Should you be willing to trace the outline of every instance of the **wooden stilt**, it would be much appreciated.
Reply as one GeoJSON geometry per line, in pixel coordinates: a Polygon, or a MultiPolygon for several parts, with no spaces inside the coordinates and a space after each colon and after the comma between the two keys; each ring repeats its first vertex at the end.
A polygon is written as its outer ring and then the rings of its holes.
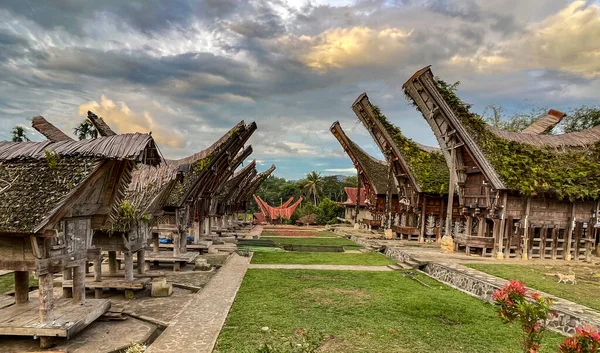
{"type": "Polygon", "coordinates": [[[152,252],[155,254],[159,252],[159,233],[155,233],[157,232],[153,233],[152,234],[152,252]]]}
{"type": "Polygon", "coordinates": [[[503,241],[505,234],[505,229],[507,201],[507,192],[503,192],[501,217],[499,224],[499,228],[496,234],[497,238],[496,258],[500,260],[505,258],[504,250],[503,245],[503,241]]]}
{"type": "Polygon", "coordinates": [[[572,253],[571,255],[572,247],[572,243],[574,228],[574,221],[575,223],[574,214],[574,207],[575,205],[572,201],[571,206],[571,217],[569,217],[568,225],[565,236],[565,245],[563,246],[565,250],[563,252],[563,259],[569,262],[572,258],[572,253]]]}
{"type": "Polygon", "coordinates": [[[551,258],[552,260],[556,260],[557,256],[558,240],[558,228],[556,227],[551,230],[552,241],[551,258]]]}
{"type": "Polygon", "coordinates": [[[117,256],[116,251],[110,251],[108,252],[109,258],[109,273],[112,275],[116,274],[118,269],[117,264],[117,256]]]}
{"type": "Polygon", "coordinates": [[[420,244],[425,242],[426,214],[427,197],[425,196],[424,195],[423,202],[421,207],[420,226],[419,232],[419,236],[418,240],[420,244]]]}
{"type": "Polygon", "coordinates": [[[19,304],[28,302],[29,298],[29,271],[14,271],[15,287],[15,303],[19,304]]]}
{"type": "MultiPolygon", "coordinates": [[[[39,314],[40,323],[48,323],[54,321],[53,288],[53,273],[48,273],[39,276],[39,314]]],[[[55,341],[54,337],[40,337],[40,348],[44,349],[53,347],[55,345],[55,341]]]]}
{"type": "Polygon", "coordinates": [[[530,239],[529,234],[530,234],[529,229],[529,217],[531,202],[531,197],[527,197],[525,206],[524,219],[522,226],[523,228],[523,241],[522,260],[528,260],[530,251],[531,244],[529,243],[530,239]]]}
{"type": "Polygon", "coordinates": [[[133,268],[133,255],[132,253],[127,251],[128,252],[124,252],[125,274],[125,280],[128,281],[133,281],[134,277],[133,268]]]}
{"type": "Polygon", "coordinates": [[[73,304],[82,304],[85,300],[85,265],[81,265],[73,268],[73,304]]]}
{"type": "Polygon", "coordinates": [[[102,258],[100,257],[95,259],[94,260],[94,281],[98,282],[102,281],[102,258]]]}
{"type": "Polygon", "coordinates": [[[175,232],[172,233],[173,245],[173,256],[176,257],[180,255],[181,249],[181,238],[179,234],[175,232]]]}
{"type": "MultiPolygon", "coordinates": [[[[72,269],[70,268],[63,270],[63,279],[66,280],[72,280],[73,278],[72,273],[72,269]]],[[[63,287],[63,297],[66,298],[72,298],[73,294],[72,289],[72,287],[68,287],[68,288],[63,287]]]]}
{"type": "Polygon", "coordinates": [[[140,274],[144,274],[145,272],[145,250],[143,249],[138,250],[136,255],[137,259],[137,272],[140,274]]]}

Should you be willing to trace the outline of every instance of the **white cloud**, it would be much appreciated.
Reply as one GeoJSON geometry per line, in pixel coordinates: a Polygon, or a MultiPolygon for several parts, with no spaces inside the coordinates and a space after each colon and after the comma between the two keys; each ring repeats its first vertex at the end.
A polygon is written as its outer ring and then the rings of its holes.
{"type": "Polygon", "coordinates": [[[325,172],[339,173],[342,174],[352,175],[356,174],[356,169],[354,168],[331,168],[329,169],[324,169],[325,172]]]}

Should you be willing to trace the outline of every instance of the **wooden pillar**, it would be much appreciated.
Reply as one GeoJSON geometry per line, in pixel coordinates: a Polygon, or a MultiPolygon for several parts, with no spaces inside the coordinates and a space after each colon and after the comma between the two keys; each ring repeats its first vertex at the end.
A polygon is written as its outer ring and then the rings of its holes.
{"type": "Polygon", "coordinates": [[[73,268],[73,304],[82,304],[85,300],[85,270],[86,264],[82,264],[73,268]]]}
{"type": "Polygon", "coordinates": [[[216,216],[215,219],[215,224],[216,230],[221,230],[221,227],[222,223],[221,218],[220,216],[216,216]]]}
{"type": "Polygon", "coordinates": [[[497,243],[496,258],[500,260],[504,259],[503,245],[503,240],[505,233],[506,216],[507,200],[507,193],[503,191],[501,217],[500,221],[499,228],[496,234],[497,238],[497,243]]]}
{"type": "MultiPolygon", "coordinates": [[[[72,298],[73,294],[73,288],[71,287],[63,287],[63,297],[66,298],[72,298]]],[[[66,280],[71,280],[73,279],[72,272],[72,268],[68,268],[63,271],[63,279],[66,280]]]]}
{"type": "Polygon", "coordinates": [[[454,147],[454,142],[451,143],[450,150],[450,164],[449,169],[450,175],[448,195],[448,200],[446,213],[445,232],[444,237],[451,236],[452,224],[452,214],[454,197],[456,182],[456,172],[455,168],[456,158],[456,150],[454,147]]]}
{"type": "Polygon", "coordinates": [[[552,261],[553,260],[556,260],[557,256],[558,240],[558,227],[554,227],[551,232],[552,236],[551,256],[552,261]]]}
{"type": "MultiPolygon", "coordinates": [[[[39,276],[39,317],[40,323],[48,323],[54,320],[53,276],[53,273],[47,273],[39,276]]],[[[53,346],[55,341],[53,337],[40,337],[40,348],[49,348],[53,346]]]]}
{"type": "Polygon", "coordinates": [[[360,192],[362,185],[359,172],[357,172],[357,192],[355,209],[354,220],[354,224],[357,225],[359,221],[359,217],[361,198],[361,192],[360,192]]]}
{"type": "Polygon", "coordinates": [[[152,251],[155,255],[156,254],[159,252],[159,234],[158,232],[154,232],[153,234],[152,232],[152,251]]]}
{"type": "Polygon", "coordinates": [[[418,239],[419,243],[424,243],[425,239],[425,227],[426,209],[426,205],[427,197],[425,196],[424,195],[423,200],[421,207],[420,226],[418,239]]]}
{"type": "Polygon", "coordinates": [[[393,163],[390,154],[392,154],[388,151],[386,156],[389,163],[388,171],[387,184],[386,196],[385,203],[385,207],[384,224],[383,229],[391,229],[391,223],[392,201],[393,177],[393,163]]]}
{"type": "Polygon", "coordinates": [[[134,277],[133,268],[133,255],[131,252],[127,251],[125,253],[124,251],[125,280],[128,281],[133,281],[134,277]]]}
{"type": "Polygon", "coordinates": [[[180,252],[181,254],[185,254],[187,251],[187,231],[183,230],[179,232],[180,240],[180,252]]]}
{"type": "Polygon", "coordinates": [[[569,218],[565,236],[564,254],[563,256],[564,260],[569,261],[572,259],[571,251],[572,249],[572,245],[571,245],[573,237],[575,219],[574,216],[574,208],[575,204],[571,201],[571,213],[570,211],[571,216],[569,218]]]}
{"type": "Polygon", "coordinates": [[[546,247],[547,237],[548,231],[548,227],[547,225],[543,225],[540,231],[540,242],[539,251],[540,259],[545,259],[546,247]]]}
{"type": "Polygon", "coordinates": [[[108,252],[109,258],[109,273],[112,275],[116,274],[118,269],[117,264],[117,258],[116,251],[110,251],[108,252]]]}
{"type": "Polygon", "coordinates": [[[140,274],[144,274],[145,272],[145,251],[142,247],[142,249],[138,250],[136,254],[137,260],[137,272],[140,274]]]}
{"type": "MultiPolygon", "coordinates": [[[[102,280],[102,255],[100,255],[100,256],[94,259],[94,281],[97,282],[101,282],[102,280]]],[[[94,296],[97,300],[102,298],[102,288],[95,288],[94,291],[94,296]]]]}
{"type": "Polygon", "coordinates": [[[14,271],[15,289],[15,303],[17,304],[24,303],[28,302],[29,298],[29,271],[14,271]]]}
{"type": "Polygon", "coordinates": [[[465,235],[467,236],[471,236],[472,234],[472,217],[470,216],[466,216],[465,227],[465,235]]]}
{"type": "Polygon", "coordinates": [[[180,255],[181,247],[181,240],[180,236],[177,232],[173,232],[172,234],[173,246],[173,250],[172,252],[174,257],[176,257],[180,255]]]}
{"type": "Polygon", "coordinates": [[[210,236],[211,234],[211,217],[207,216],[206,218],[205,216],[204,223],[205,229],[204,233],[206,236],[210,236]]]}
{"type": "Polygon", "coordinates": [[[527,197],[526,202],[524,215],[522,224],[523,232],[523,243],[522,256],[522,260],[528,260],[529,249],[531,245],[529,243],[529,216],[531,204],[531,197],[527,197]]]}

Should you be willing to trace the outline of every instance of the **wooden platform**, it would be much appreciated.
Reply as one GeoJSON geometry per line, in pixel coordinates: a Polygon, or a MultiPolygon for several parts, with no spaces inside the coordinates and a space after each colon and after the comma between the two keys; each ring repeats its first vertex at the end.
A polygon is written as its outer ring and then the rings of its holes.
{"type": "MultiPolygon", "coordinates": [[[[199,254],[195,252],[188,252],[175,257],[169,250],[164,252],[153,253],[151,252],[146,252],[145,257],[145,262],[152,263],[157,266],[161,263],[168,263],[173,264],[173,270],[177,271],[188,263],[194,263],[196,258],[199,254]]],[[[121,263],[124,259],[123,255],[117,256],[118,268],[121,268],[121,263]]],[[[137,257],[134,257],[133,261],[137,264],[137,257]]]]}
{"type": "MultiPolygon", "coordinates": [[[[120,289],[139,290],[144,289],[146,284],[147,284],[152,280],[148,276],[143,278],[136,278],[132,281],[127,281],[124,279],[111,278],[109,279],[104,279],[101,281],[94,281],[93,278],[86,278],[85,286],[87,290],[88,289],[104,288],[111,289],[120,289]]],[[[61,283],[63,288],[72,288],[72,280],[65,280],[61,283]]]]}
{"type": "Polygon", "coordinates": [[[0,309],[7,307],[15,303],[15,298],[12,296],[6,295],[0,295],[0,309]]]}
{"type": "Polygon", "coordinates": [[[65,298],[54,298],[54,318],[53,322],[45,324],[39,324],[39,305],[38,300],[32,298],[28,303],[20,304],[14,304],[6,308],[0,309],[0,335],[39,336],[63,337],[70,338],[83,329],[103,314],[110,308],[111,304],[110,300],[106,299],[87,299],[83,305],[73,305],[73,299],[65,298]]]}
{"type": "MultiPolygon", "coordinates": [[[[201,243],[203,244],[189,244],[185,247],[189,250],[198,250],[203,251],[208,250],[209,246],[212,245],[212,241],[205,241],[201,243]]],[[[174,244],[159,244],[159,247],[162,248],[172,249],[174,248],[174,244]]]]}

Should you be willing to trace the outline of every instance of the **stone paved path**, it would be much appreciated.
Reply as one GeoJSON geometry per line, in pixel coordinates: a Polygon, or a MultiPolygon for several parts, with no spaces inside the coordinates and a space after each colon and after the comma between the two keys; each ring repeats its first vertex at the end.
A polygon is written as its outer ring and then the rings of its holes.
{"type": "Polygon", "coordinates": [[[256,225],[243,237],[247,239],[252,239],[254,235],[255,236],[259,236],[262,234],[263,230],[263,226],[259,225],[256,225]]]}
{"type": "Polygon", "coordinates": [[[224,323],[250,262],[251,257],[242,257],[234,254],[212,279],[206,287],[195,296],[181,311],[171,324],[146,351],[146,353],[167,353],[178,352],[211,353],[224,323]]]}
{"type": "Polygon", "coordinates": [[[392,269],[386,266],[365,266],[343,265],[311,265],[289,264],[252,264],[248,267],[251,269],[293,269],[316,270],[331,270],[354,271],[375,271],[379,272],[386,271],[393,271],[392,269]]]}

